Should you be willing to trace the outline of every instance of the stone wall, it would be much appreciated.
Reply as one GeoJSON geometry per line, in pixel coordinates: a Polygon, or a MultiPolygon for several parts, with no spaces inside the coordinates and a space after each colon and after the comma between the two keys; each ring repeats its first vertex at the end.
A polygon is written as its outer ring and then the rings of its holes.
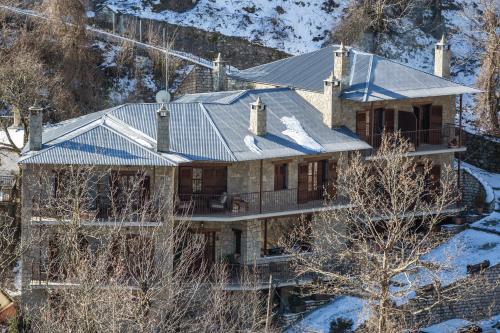
{"type": "MultiPolygon", "coordinates": [[[[462,169],[461,176],[462,196],[463,194],[462,200],[463,204],[468,211],[477,209],[476,208],[475,198],[482,192],[483,198],[486,198],[486,193],[484,188],[480,182],[466,170],[462,169]]],[[[490,212],[493,208],[493,203],[485,203],[485,212],[490,212]]]]}
{"type": "MultiPolygon", "coordinates": [[[[458,301],[450,302],[446,302],[416,316],[407,318],[409,322],[417,324],[423,322],[429,325],[456,318],[466,319],[471,321],[475,321],[490,317],[495,314],[500,313],[500,288],[498,285],[498,279],[500,275],[500,265],[496,265],[486,270],[478,281],[470,282],[472,283],[484,285],[484,292],[480,291],[476,291],[472,293],[466,293],[471,287],[466,283],[462,284],[456,292],[461,293],[468,296],[458,301]]],[[[422,309],[431,305],[435,302],[435,298],[431,296],[423,300],[417,302],[411,301],[408,306],[422,309]]]]}
{"type": "Polygon", "coordinates": [[[186,94],[202,93],[209,92],[213,91],[213,84],[212,71],[208,68],[196,65],[193,69],[186,77],[182,82],[175,93],[176,96],[180,96],[186,94]]]}
{"type": "Polygon", "coordinates": [[[468,133],[464,131],[462,135],[463,144],[468,148],[466,152],[462,153],[462,159],[468,163],[472,164],[490,172],[500,173],[500,141],[498,138],[490,140],[484,136],[468,133]]]}
{"type": "MultiPolygon", "coordinates": [[[[169,24],[162,21],[146,20],[142,20],[143,41],[147,42],[146,38],[150,25],[154,31],[158,31],[161,39],[161,33],[163,29],[170,34],[175,31],[175,39],[173,48],[179,51],[187,52],[207,59],[212,60],[216,58],[218,53],[221,53],[222,59],[230,65],[240,69],[244,69],[284,58],[290,55],[281,51],[252,43],[242,38],[223,35],[217,32],[211,32],[191,27],[169,24]]],[[[127,14],[115,14],[116,31],[121,34],[125,27],[135,26],[135,37],[138,41],[140,36],[139,31],[138,18],[127,14]]],[[[102,10],[92,22],[102,28],[112,30],[112,13],[108,10],[102,10]]]]}

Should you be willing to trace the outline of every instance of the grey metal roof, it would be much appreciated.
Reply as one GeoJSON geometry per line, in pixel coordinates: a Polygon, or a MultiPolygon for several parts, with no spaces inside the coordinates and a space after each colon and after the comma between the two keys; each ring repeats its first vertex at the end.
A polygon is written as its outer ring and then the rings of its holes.
{"type": "Polygon", "coordinates": [[[167,154],[156,152],[156,111],[160,108],[160,104],[128,104],[71,120],[55,127],[44,130],[42,150],[36,152],[24,151],[19,163],[125,165],[176,165],[180,163],[192,161],[240,161],[303,155],[314,155],[320,152],[333,152],[367,149],[371,147],[346,128],[330,129],[323,124],[321,113],[303,99],[294,91],[286,88],[269,89],[188,95],[166,105],[171,114],[170,132],[171,152],[167,154]],[[267,108],[267,134],[263,136],[253,136],[249,130],[250,106],[259,96],[267,108]],[[310,140],[322,149],[316,150],[297,141],[293,135],[310,140]],[[299,128],[299,133],[290,130],[285,123],[285,119],[292,120],[299,128]],[[251,147],[244,141],[249,138],[255,143],[251,147]]]}
{"type": "MultiPolygon", "coordinates": [[[[359,51],[353,48],[349,48],[350,64],[350,86],[343,91],[342,98],[362,102],[423,97],[476,93],[481,92],[471,87],[467,87],[380,56],[359,51]]],[[[291,57],[255,67],[244,70],[231,74],[236,79],[319,92],[323,92],[323,81],[329,76],[333,69],[333,52],[339,45],[333,45],[313,52],[291,57]]]]}

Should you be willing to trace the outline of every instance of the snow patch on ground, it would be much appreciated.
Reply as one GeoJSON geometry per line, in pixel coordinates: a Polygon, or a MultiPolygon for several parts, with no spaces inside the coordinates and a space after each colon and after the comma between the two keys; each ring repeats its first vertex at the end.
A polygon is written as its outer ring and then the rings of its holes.
{"type": "Polygon", "coordinates": [[[281,133],[288,136],[294,140],[297,144],[309,150],[317,152],[323,152],[325,151],[323,147],[311,137],[309,135],[303,128],[300,122],[294,116],[290,117],[281,117],[281,122],[286,126],[286,130],[281,133]]]}
{"type": "Polygon", "coordinates": [[[111,101],[115,104],[121,104],[127,101],[128,98],[136,89],[137,82],[136,79],[130,78],[127,76],[119,78],[115,81],[113,90],[110,92],[109,97],[111,101]]]}
{"type": "Polygon", "coordinates": [[[471,226],[482,230],[491,231],[495,232],[500,233],[500,212],[493,212],[488,216],[471,224],[471,226]]]}
{"type": "MultiPolygon", "coordinates": [[[[8,132],[11,138],[14,143],[18,148],[22,148],[23,147],[24,135],[24,130],[22,129],[12,128],[8,128],[8,132]]],[[[3,129],[0,129],[0,143],[7,145],[10,145],[10,141],[8,139],[7,135],[3,129]]]]}
{"type": "Polygon", "coordinates": [[[255,138],[251,135],[246,135],[244,139],[245,144],[249,150],[257,154],[261,154],[262,150],[256,145],[255,138]]]}
{"type": "Polygon", "coordinates": [[[339,318],[350,319],[353,323],[352,329],[354,330],[367,320],[369,311],[367,306],[367,302],[360,298],[348,296],[341,296],[336,298],[328,304],[310,313],[302,320],[286,331],[286,333],[312,332],[323,333],[328,333],[330,328],[330,323],[334,320],[339,318]]]}

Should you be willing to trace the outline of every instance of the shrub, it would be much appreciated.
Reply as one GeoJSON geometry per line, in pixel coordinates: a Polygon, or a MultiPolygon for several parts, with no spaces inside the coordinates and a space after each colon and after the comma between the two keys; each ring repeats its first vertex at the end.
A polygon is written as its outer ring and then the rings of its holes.
{"type": "Polygon", "coordinates": [[[343,318],[338,318],[333,320],[330,324],[330,328],[329,332],[332,333],[347,333],[354,332],[352,329],[353,325],[353,321],[351,319],[343,318]]]}

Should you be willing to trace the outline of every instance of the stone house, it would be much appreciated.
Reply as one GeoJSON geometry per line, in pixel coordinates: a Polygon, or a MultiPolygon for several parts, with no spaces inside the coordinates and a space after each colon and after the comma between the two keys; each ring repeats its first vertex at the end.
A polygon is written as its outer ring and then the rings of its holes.
{"type": "MultiPolygon", "coordinates": [[[[206,248],[203,260],[209,264],[228,257],[238,267],[255,266],[263,272],[263,289],[271,272],[278,287],[282,288],[308,282],[296,279],[288,270],[287,257],[279,246],[279,239],[288,233],[298,223],[309,222],[318,209],[341,209],[348,203],[339,195],[325,206],[324,194],[335,194],[335,182],[340,156],[356,151],[364,151],[367,157],[379,146],[382,131],[399,131],[414,144],[413,156],[428,156],[437,166],[434,170],[439,177],[439,166],[451,163],[454,153],[463,151],[454,122],[457,96],[479,91],[447,80],[450,49],[442,41],[436,45],[436,76],[378,56],[342,46],[334,46],[241,71],[226,73],[222,66],[213,82],[214,92],[185,95],[165,105],[153,104],[126,104],[80,117],[42,131],[40,109],[31,109],[30,140],[19,161],[23,174],[23,228],[29,228],[34,222],[29,178],[38,170],[64,169],[70,165],[91,165],[114,169],[115,177],[127,177],[131,171],[141,171],[148,180],[142,183],[147,193],[161,190],[157,185],[160,179],[168,183],[171,199],[179,216],[187,210],[194,227],[191,231],[204,239],[206,248]],[[231,85],[253,87],[248,89],[224,91],[231,85]]],[[[97,203],[92,209],[99,220],[105,222],[112,219],[104,203],[97,203]]],[[[23,288],[32,288],[34,277],[26,261],[23,273],[23,288]]],[[[50,225],[50,216],[37,216],[37,226],[50,225]]],[[[297,244],[303,252],[311,251],[311,245],[298,239],[297,244]]],[[[238,288],[237,280],[230,288],[238,288]]]]}

